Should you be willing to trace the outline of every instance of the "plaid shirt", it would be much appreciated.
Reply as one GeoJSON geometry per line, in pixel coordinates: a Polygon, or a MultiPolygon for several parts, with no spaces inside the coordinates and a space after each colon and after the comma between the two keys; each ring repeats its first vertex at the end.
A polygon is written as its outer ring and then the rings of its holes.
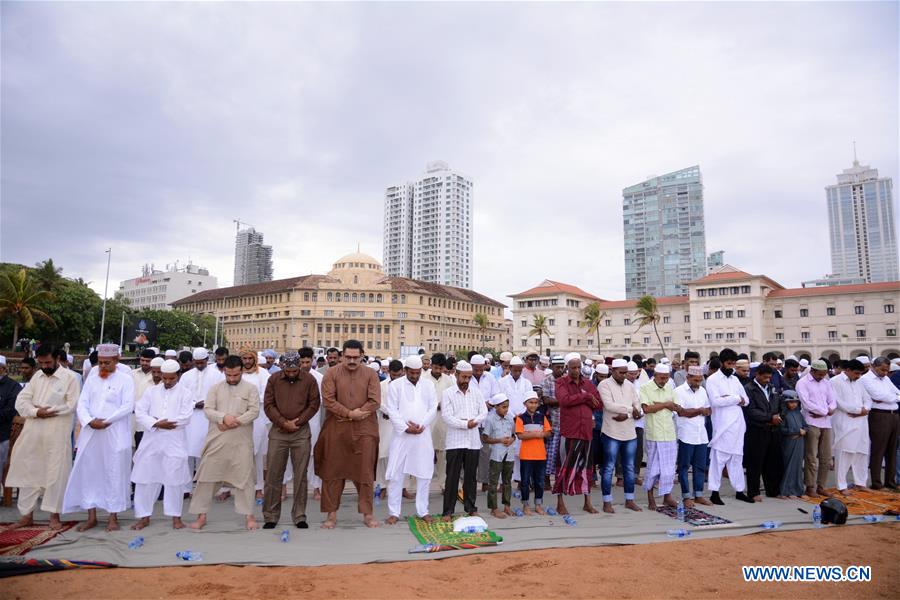
{"type": "MultiPolygon", "coordinates": [[[[556,378],[551,374],[549,374],[544,377],[542,384],[543,395],[545,399],[556,399],[556,385],[555,387],[556,378]]],[[[554,433],[558,433],[560,424],[559,417],[559,406],[554,406],[552,407],[548,407],[547,415],[551,424],[551,428],[554,433]]]]}
{"type": "Polygon", "coordinates": [[[441,416],[447,425],[447,431],[445,449],[470,449],[479,450],[482,446],[478,427],[468,428],[467,424],[469,420],[474,420],[479,426],[487,416],[487,409],[483,398],[477,384],[472,386],[471,381],[465,393],[455,384],[444,391],[441,403],[441,416]]]}

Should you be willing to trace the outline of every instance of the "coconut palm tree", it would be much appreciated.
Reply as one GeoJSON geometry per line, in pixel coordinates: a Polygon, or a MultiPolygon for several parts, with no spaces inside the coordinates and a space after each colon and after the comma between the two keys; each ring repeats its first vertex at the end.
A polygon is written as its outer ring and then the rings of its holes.
{"type": "Polygon", "coordinates": [[[34,325],[35,318],[46,320],[53,324],[53,319],[41,309],[36,306],[38,302],[51,297],[50,292],[43,290],[34,290],[34,284],[24,267],[14,274],[5,273],[0,276],[0,317],[12,316],[13,320],[13,348],[18,340],[19,328],[28,329],[34,325]]]}
{"type": "Polygon", "coordinates": [[[533,317],[532,327],[527,336],[533,336],[535,335],[539,337],[539,354],[542,354],[542,339],[545,335],[549,338],[551,333],[548,327],[548,323],[547,319],[544,315],[538,314],[533,317]]]}
{"type": "Polygon", "coordinates": [[[38,288],[45,291],[51,292],[55,289],[56,285],[61,278],[62,268],[56,267],[51,257],[46,260],[36,263],[32,275],[37,284],[38,288]]]}
{"type": "Polygon", "coordinates": [[[599,303],[595,301],[586,306],[583,314],[588,335],[596,335],[597,347],[599,350],[600,342],[600,338],[599,331],[601,324],[607,315],[604,311],[601,310],[599,303]]]}
{"type": "Polygon", "coordinates": [[[652,325],[655,334],[659,343],[663,356],[666,356],[666,351],[658,332],[657,323],[661,320],[656,299],[650,295],[644,295],[638,299],[635,311],[637,317],[636,321],[638,325],[636,332],[645,326],[652,325]]]}
{"type": "Polygon", "coordinates": [[[474,316],[473,321],[478,328],[479,334],[480,334],[481,346],[480,350],[484,353],[484,344],[487,330],[491,324],[487,315],[483,313],[478,313],[474,316]]]}

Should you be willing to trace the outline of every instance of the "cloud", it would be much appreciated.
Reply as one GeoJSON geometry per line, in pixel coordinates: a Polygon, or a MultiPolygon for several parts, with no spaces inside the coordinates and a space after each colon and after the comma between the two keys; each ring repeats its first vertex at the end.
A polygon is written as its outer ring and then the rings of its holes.
{"type": "Polygon", "coordinates": [[[851,161],[851,139],[859,141],[860,159],[896,177],[898,160],[898,5],[890,3],[637,3],[633,4],[193,3],[6,3],[2,20],[2,233],[0,259],[30,264],[51,255],[72,276],[82,276],[102,291],[107,246],[113,248],[111,290],[122,279],[136,276],[143,262],[167,263],[192,258],[228,284],[233,273],[234,218],[253,224],[274,247],[275,277],[326,271],[335,259],[357,248],[380,257],[384,187],[416,176],[429,160],[445,160],[475,180],[475,288],[501,301],[547,277],[576,284],[603,297],[624,298],[621,189],[646,177],[699,163],[704,177],[708,251],[724,248],[728,262],[792,286],[830,270],[823,188],[851,161]]]}

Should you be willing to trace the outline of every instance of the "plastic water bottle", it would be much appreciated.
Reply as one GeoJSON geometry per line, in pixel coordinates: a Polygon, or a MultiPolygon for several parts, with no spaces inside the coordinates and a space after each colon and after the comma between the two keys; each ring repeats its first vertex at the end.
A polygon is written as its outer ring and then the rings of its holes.
{"type": "Polygon", "coordinates": [[[194,562],[203,560],[203,555],[199,552],[185,550],[187,551],[181,551],[176,553],[176,557],[180,558],[181,560],[194,562]]]}
{"type": "Polygon", "coordinates": [[[478,525],[478,526],[472,525],[474,526],[470,526],[464,527],[461,531],[461,533],[482,533],[486,531],[486,528],[483,526],[478,525]]]}
{"type": "Polygon", "coordinates": [[[128,548],[134,550],[140,548],[144,545],[144,537],[138,536],[128,543],[128,548]]]}
{"type": "Polygon", "coordinates": [[[776,529],[782,526],[784,524],[779,521],[770,521],[772,520],[763,522],[760,526],[764,529],[776,529]]]}
{"type": "Polygon", "coordinates": [[[563,516],[563,520],[567,525],[572,526],[576,526],[577,522],[572,516],[567,514],[563,516]]]}
{"type": "Polygon", "coordinates": [[[885,519],[883,515],[866,515],[863,517],[865,522],[873,523],[877,522],[881,522],[885,519]]]}
{"type": "Polygon", "coordinates": [[[255,502],[257,506],[262,506],[263,504],[263,498],[257,498],[255,502]]]}
{"type": "Polygon", "coordinates": [[[812,520],[815,528],[820,528],[823,526],[821,520],[822,519],[821,515],[821,511],[820,506],[816,505],[813,510],[812,515],[812,520]]]}
{"type": "Polygon", "coordinates": [[[380,506],[381,504],[381,488],[380,484],[376,484],[374,490],[374,505],[376,506],[380,506]]]}
{"type": "Polygon", "coordinates": [[[517,489],[512,492],[512,494],[513,498],[520,499],[521,497],[521,491],[517,489]]]}
{"type": "Polygon", "coordinates": [[[408,551],[409,554],[416,553],[423,553],[432,552],[436,545],[429,543],[427,544],[419,544],[415,546],[408,551]]]}
{"type": "Polygon", "coordinates": [[[553,508],[552,507],[548,507],[545,511],[547,516],[558,516],[558,512],[553,508]]]}
{"type": "Polygon", "coordinates": [[[683,538],[688,537],[692,534],[690,531],[683,529],[673,529],[667,531],[667,536],[671,538],[683,538]]]}
{"type": "Polygon", "coordinates": [[[281,542],[285,543],[289,542],[290,537],[290,533],[288,529],[284,529],[281,534],[280,539],[281,542]]]}
{"type": "Polygon", "coordinates": [[[523,508],[516,508],[513,512],[515,517],[524,517],[524,511],[521,509],[523,508]]]}
{"type": "Polygon", "coordinates": [[[681,521],[685,521],[685,509],[683,501],[679,501],[677,505],[676,512],[676,516],[677,520],[681,521]]]}

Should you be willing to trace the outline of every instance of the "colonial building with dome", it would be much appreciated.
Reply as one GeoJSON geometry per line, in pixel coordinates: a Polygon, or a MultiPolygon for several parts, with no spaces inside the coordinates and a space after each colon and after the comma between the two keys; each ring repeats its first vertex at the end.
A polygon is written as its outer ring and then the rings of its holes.
{"type": "Polygon", "coordinates": [[[305,346],[324,348],[338,347],[348,339],[360,339],[369,355],[400,357],[402,346],[425,348],[428,352],[508,346],[508,325],[504,321],[503,304],[471,290],[385,275],[380,262],[367,254],[357,252],[338,259],[326,275],[314,274],[258,283],[204,291],[173,302],[173,308],[186,312],[210,314],[218,317],[228,345],[235,348],[247,345],[257,348],[272,348],[280,352],[305,346]],[[477,313],[487,316],[487,327],[483,328],[476,324],[477,313]]]}

